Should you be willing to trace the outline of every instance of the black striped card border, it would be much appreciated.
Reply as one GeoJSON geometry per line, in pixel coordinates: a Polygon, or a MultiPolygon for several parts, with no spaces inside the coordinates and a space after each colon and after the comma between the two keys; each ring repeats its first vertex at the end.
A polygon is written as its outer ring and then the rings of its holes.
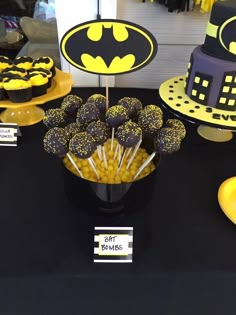
{"type": "Polygon", "coordinates": [[[127,234],[129,235],[131,240],[129,242],[128,247],[133,250],[133,227],[95,227],[94,230],[94,262],[97,263],[132,263],[133,255],[133,251],[131,251],[131,253],[127,255],[120,255],[122,256],[116,255],[100,255],[95,253],[95,250],[99,248],[99,242],[95,241],[95,237],[100,235],[101,234],[112,234],[116,235],[123,234],[127,234]]]}

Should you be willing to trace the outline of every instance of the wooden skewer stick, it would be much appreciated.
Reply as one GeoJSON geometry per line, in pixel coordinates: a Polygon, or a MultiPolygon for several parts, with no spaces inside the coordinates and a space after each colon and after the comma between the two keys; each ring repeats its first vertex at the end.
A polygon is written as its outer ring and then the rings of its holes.
{"type": "Polygon", "coordinates": [[[142,137],[137,144],[127,164],[127,165],[126,169],[128,170],[133,160],[134,159],[137,152],[141,144],[142,140],[142,137]]]}
{"type": "Polygon", "coordinates": [[[106,112],[108,110],[109,106],[109,79],[107,75],[105,79],[106,85],[106,112]]]}
{"type": "Polygon", "coordinates": [[[69,151],[66,155],[76,170],[81,178],[84,178],[81,171],[79,169],[74,160],[70,154],[69,151]]]}
{"type": "Polygon", "coordinates": [[[91,157],[87,159],[89,160],[88,161],[96,176],[99,181],[100,179],[100,178],[97,171],[95,162],[94,161],[92,157],[91,157]]]}
{"type": "Polygon", "coordinates": [[[138,177],[143,170],[152,160],[155,156],[156,154],[156,152],[153,152],[148,158],[139,168],[137,172],[134,177],[134,180],[138,177]]]}

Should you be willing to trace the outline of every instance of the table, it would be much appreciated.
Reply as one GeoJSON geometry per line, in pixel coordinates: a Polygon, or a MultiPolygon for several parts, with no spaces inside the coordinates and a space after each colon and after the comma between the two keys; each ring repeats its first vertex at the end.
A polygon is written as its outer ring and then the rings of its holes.
{"type": "MultiPolygon", "coordinates": [[[[236,264],[235,246],[236,242],[235,226],[222,212],[217,201],[217,192],[222,181],[236,174],[236,147],[235,138],[225,143],[216,143],[200,138],[196,130],[198,126],[184,121],[188,134],[179,152],[162,158],[156,182],[155,193],[146,208],[131,216],[119,215],[106,218],[104,222],[113,226],[120,223],[134,226],[134,240],[136,244],[133,264],[94,264],[90,252],[93,245],[93,226],[102,218],[95,218],[80,210],[65,197],[62,167],[59,159],[44,152],[42,142],[46,127],[41,123],[31,126],[21,128],[22,136],[17,147],[0,147],[0,181],[1,197],[0,220],[0,315],[12,315],[109,314],[184,315],[235,314],[236,264]],[[91,249],[87,247],[91,238],[91,249]]],[[[153,103],[160,104],[157,91],[149,89],[136,89],[110,88],[110,103],[115,104],[122,96],[138,97],[145,105],[153,103]]],[[[95,93],[105,93],[103,88],[74,88],[71,93],[79,95],[84,99],[95,93]]],[[[43,105],[44,109],[58,107],[61,99],[43,105]]],[[[164,118],[175,118],[171,113],[164,110],[164,118]]]]}

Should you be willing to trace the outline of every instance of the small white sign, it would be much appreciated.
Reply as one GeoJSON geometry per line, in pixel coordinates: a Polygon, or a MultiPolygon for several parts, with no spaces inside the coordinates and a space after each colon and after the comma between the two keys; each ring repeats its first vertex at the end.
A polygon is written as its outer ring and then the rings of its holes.
{"type": "Polygon", "coordinates": [[[94,246],[94,262],[104,262],[102,263],[115,262],[119,263],[122,262],[128,263],[132,262],[133,246],[133,227],[95,227],[94,246]]]}
{"type": "Polygon", "coordinates": [[[7,123],[0,123],[0,146],[17,146],[17,137],[18,129],[17,124],[11,123],[13,124],[7,123]]]}

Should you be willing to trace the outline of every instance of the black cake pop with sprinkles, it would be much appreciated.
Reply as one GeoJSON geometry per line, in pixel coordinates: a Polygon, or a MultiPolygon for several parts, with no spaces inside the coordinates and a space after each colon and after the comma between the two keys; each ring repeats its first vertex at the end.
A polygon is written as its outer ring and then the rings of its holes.
{"type": "Polygon", "coordinates": [[[43,119],[43,123],[49,128],[58,127],[64,127],[67,123],[67,116],[63,109],[57,108],[53,109],[48,109],[45,113],[45,115],[43,119]]]}

